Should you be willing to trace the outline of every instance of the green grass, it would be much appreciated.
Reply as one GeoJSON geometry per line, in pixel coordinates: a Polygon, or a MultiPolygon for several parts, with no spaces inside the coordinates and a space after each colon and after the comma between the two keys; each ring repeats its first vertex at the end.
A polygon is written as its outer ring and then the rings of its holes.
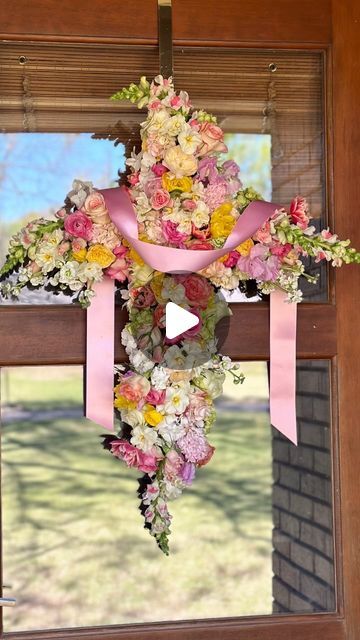
{"type": "MultiPolygon", "coordinates": [[[[18,422],[6,425],[3,430],[4,522],[4,583],[11,585],[11,594],[18,599],[17,608],[5,611],[5,631],[42,628],[101,625],[163,620],[265,614],[271,612],[271,474],[270,431],[266,413],[221,413],[211,439],[217,450],[212,462],[200,471],[193,487],[171,505],[174,517],[171,540],[171,557],[164,557],[142,525],[142,520],[137,508],[137,475],[102,450],[99,443],[100,428],[82,419],[58,419],[48,422],[18,422]]],[[[34,370],[30,368],[7,370],[3,402],[18,403],[27,408],[79,406],[82,393],[81,369],[72,367],[46,368],[34,370]]],[[[264,370],[257,363],[253,369],[259,383],[264,376],[264,370]]],[[[260,389],[255,379],[252,387],[260,389]]]]}

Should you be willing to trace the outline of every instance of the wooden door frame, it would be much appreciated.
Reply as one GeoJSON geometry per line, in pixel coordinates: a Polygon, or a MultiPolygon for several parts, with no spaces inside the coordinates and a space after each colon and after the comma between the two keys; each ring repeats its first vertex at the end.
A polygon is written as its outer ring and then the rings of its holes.
{"type": "MultiPolygon", "coordinates": [[[[360,439],[356,438],[357,419],[360,414],[360,395],[356,386],[360,376],[360,340],[356,320],[360,307],[355,294],[360,288],[360,268],[352,265],[338,271],[336,279],[336,304],[302,305],[299,310],[298,358],[328,358],[332,360],[334,413],[334,498],[338,609],[336,613],[245,618],[100,628],[68,631],[51,631],[5,634],[14,640],[56,639],[129,640],[202,640],[214,638],[224,640],[301,640],[358,640],[360,627],[360,494],[356,491],[360,461],[360,439]]],[[[330,219],[335,218],[335,230],[343,237],[351,237],[353,243],[360,248],[360,228],[354,212],[360,197],[360,181],[356,175],[356,164],[360,140],[360,127],[353,109],[360,99],[360,11],[355,0],[303,0],[300,4],[290,0],[214,0],[202,0],[173,0],[175,45],[317,49],[326,52],[328,73],[326,108],[330,205],[330,219]]],[[[117,43],[135,46],[139,44],[156,44],[156,0],[130,0],[122,6],[115,0],[107,0],[106,14],[101,0],[93,0],[90,13],[87,0],[63,0],[56,14],[56,0],[11,0],[11,11],[3,5],[0,9],[0,39],[5,40],[26,40],[117,43]]],[[[4,345],[0,357],[0,365],[83,363],[85,358],[85,314],[81,309],[65,307],[11,307],[0,309],[0,335],[10,335],[23,341],[18,353],[4,345]],[[71,315],[73,330],[65,349],[62,340],[71,315]]],[[[266,304],[237,306],[226,348],[234,358],[268,359],[268,311],[266,304]],[[248,327],[252,328],[252,346],[249,340],[248,327]]],[[[124,354],[119,346],[116,359],[123,360],[124,354]]],[[[123,322],[122,312],[118,311],[118,324],[123,322]]]]}

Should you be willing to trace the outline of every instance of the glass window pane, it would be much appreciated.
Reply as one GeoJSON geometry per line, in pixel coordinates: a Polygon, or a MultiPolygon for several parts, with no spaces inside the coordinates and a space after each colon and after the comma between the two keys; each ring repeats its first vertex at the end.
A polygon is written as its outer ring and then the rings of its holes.
{"type": "MultiPolygon", "coordinates": [[[[216,114],[237,160],[241,165],[244,184],[256,183],[267,197],[271,194],[274,201],[287,206],[294,195],[301,194],[307,198],[317,225],[326,225],[323,102],[323,54],[315,51],[260,50],[180,47],[173,52],[177,87],[188,90],[195,104],[216,114]],[[266,138],[267,150],[263,158],[254,163],[254,147],[262,146],[266,138]],[[247,136],[246,149],[238,143],[247,136]]],[[[144,115],[131,105],[110,101],[108,97],[143,74],[151,78],[158,74],[158,53],[155,47],[124,47],[113,45],[26,43],[7,42],[1,45],[4,90],[0,106],[3,132],[7,135],[17,131],[25,131],[31,136],[37,132],[95,132],[97,136],[122,141],[129,153],[134,144],[139,144],[139,125],[144,115]],[[26,65],[19,65],[19,56],[26,56],[26,65]]],[[[116,170],[122,167],[122,161],[110,142],[103,139],[101,148],[95,141],[75,155],[76,162],[64,184],[60,186],[61,178],[69,163],[60,158],[56,170],[60,177],[59,184],[60,198],[49,206],[58,207],[72,180],[79,173],[99,186],[104,186],[99,176],[104,166],[97,162],[98,149],[107,148],[105,166],[113,166],[111,179],[116,178],[116,170]]],[[[305,300],[322,301],[327,299],[327,267],[310,263],[307,269],[320,277],[316,286],[302,283],[305,300]]],[[[23,216],[22,194],[12,212],[13,219],[17,219],[17,210],[23,216]]],[[[32,192],[26,179],[21,188],[30,198],[32,192]]],[[[36,149],[39,157],[35,167],[43,162],[43,149],[36,149]]],[[[231,301],[242,301],[245,296],[234,293],[231,301]]],[[[20,182],[18,178],[10,191],[18,192],[20,182]]],[[[45,294],[49,302],[59,302],[56,298],[45,294]]],[[[0,210],[0,219],[4,225],[4,213],[0,210]]],[[[26,300],[36,301],[32,293],[26,300]]],[[[54,153],[52,159],[52,167],[58,154],[54,153]]],[[[37,171],[38,178],[42,178],[41,171],[37,171]]]]}
{"type": "Polygon", "coordinates": [[[335,610],[332,541],[332,516],[329,423],[329,381],[328,362],[301,362],[298,369],[299,448],[295,448],[269,427],[267,363],[242,363],[247,381],[240,387],[226,381],[223,395],[217,400],[218,419],[211,438],[217,452],[209,465],[201,469],[196,483],[172,506],[173,520],[170,558],[163,556],[145,530],[136,503],[137,476],[100,448],[100,428],[82,418],[82,372],[80,367],[7,368],[2,370],[2,438],[4,583],[10,587],[4,593],[18,599],[16,608],[4,611],[6,632],[25,630],[263,614],[335,610]]]}
{"type": "MultiPolygon", "coordinates": [[[[0,192],[1,205],[0,214],[0,264],[4,261],[10,236],[15,233],[33,219],[42,217],[53,218],[57,210],[62,206],[65,196],[71,189],[73,179],[91,180],[96,187],[103,188],[115,186],[119,170],[124,170],[123,144],[116,147],[106,140],[93,140],[90,134],[58,133],[11,133],[0,135],[0,163],[1,167],[0,192]]],[[[63,295],[55,296],[49,291],[24,289],[20,295],[18,302],[25,304],[56,304],[71,303],[73,298],[63,295]]],[[[14,300],[0,300],[0,304],[13,304],[14,300]]]]}

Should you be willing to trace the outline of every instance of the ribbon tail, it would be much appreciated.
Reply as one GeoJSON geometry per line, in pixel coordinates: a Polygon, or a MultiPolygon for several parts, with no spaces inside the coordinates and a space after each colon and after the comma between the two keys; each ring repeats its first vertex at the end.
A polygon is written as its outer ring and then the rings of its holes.
{"type": "Polygon", "coordinates": [[[285,302],[286,294],[278,290],[271,293],[270,298],[270,423],[297,446],[296,401],[296,338],[297,304],[285,302]]]}
{"type": "Polygon", "coordinates": [[[106,277],[94,286],[95,295],[87,312],[86,364],[86,403],[85,417],[110,430],[114,429],[113,389],[114,385],[114,331],[115,327],[114,314],[115,308],[114,303],[115,287],[113,279],[106,277]]]}

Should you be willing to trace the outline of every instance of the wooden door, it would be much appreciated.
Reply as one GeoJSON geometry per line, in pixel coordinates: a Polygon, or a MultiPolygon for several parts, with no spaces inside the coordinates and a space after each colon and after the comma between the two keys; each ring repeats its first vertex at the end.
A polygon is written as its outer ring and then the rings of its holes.
{"type": "MultiPolygon", "coordinates": [[[[360,536],[360,498],[357,488],[360,447],[356,431],[360,405],[357,383],[360,378],[360,343],[357,329],[359,268],[353,265],[340,270],[331,281],[325,302],[300,304],[297,353],[299,359],[327,360],[331,363],[332,395],[332,456],[336,578],[336,611],[322,614],[280,615],[144,625],[10,634],[12,638],[119,638],[183,639],[221,638],[284,640],[290,637],[297,639],[357,640],[360,628],[360,556],[357,549],[360,536]]],[[[360,93],[359,9],[355,0],[320,0],[316,3],[306,0],[299,5],[289,0],[226,1],[221,3],[181,0],[174,0],[174,44],[181,48],[192,47],[201,54],[208,46],[213,50],[259,50],[321,53],[324,62],[323,103],[326,194],[329,219],[336,232],[343,237],[351,237],[353,244],[360,247],[360,234],[356,209],[360,189],[357,177],[357,152],[360,129],[356,115],[356,106],[360,93]]],[[[29,47],[46,46],[49,52],[56,46],[70,47],[74,44],[88,47],[89,55],[94,56],[98,48],[114,44],[127,47],[129,69],[133,65],[134,75],[142,73],[143,65],[151,72],[157,40],[156,1],[135,0],[122,5],[111,0],[105,6],[98,0],[74,4],[68,0],[59,5],[52,0],[39,0],[30,4],[22,0],[15,0],[1,9],[1,38],[4,45],[11,45],[20,57],[29,47]]],[[[5,306],[0,309],[0,366],[12,366],[50,364],[85,364],[85,312],[73,306],[5,306]]],[[[234,315],[223,351],[238,360],[267,360],[269,356],[269,311],[266,303],[233,305],[234,315]]],[[[116,322],[119,329],[125,318],[125,312],[118,310],[116,322]]],[[[116,358],[118,362],[124,359],[124,351],[117,345],[116,358]]],[[[48,124],[55,131],[54,117],[49,114],[48,124]]]]}

